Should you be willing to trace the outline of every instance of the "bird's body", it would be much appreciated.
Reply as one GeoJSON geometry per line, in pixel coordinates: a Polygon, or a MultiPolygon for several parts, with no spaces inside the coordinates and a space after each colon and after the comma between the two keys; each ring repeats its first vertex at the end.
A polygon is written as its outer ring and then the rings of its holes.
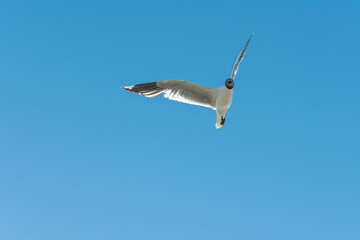
{"type": "Polygon", "coordinates": [[[220,128],[225,122],[226,113],[232,102],[233,94],[233,89],[229,89],[225,86],[221,86],[223,87],[218,88],[218,94],[216,100],[216,107],[217,117],[216,128],[220,128]]]}
{"type": "Polygon", "coordinates": [[[231,77],[226,80],[224,85],[218,88],[213,88],[200,85],[184,80],[166,80],[139,84],[123,87],[123,89],[143,95],[147,97],[155,97],[163,93],[165,93],[164,97],[169,99],[190,104],[213,108],[217,113],[217,117],[216,128],[219,128],[224,125],[225,121],[226,113],[232,102],[233,95],[234,79],[238,69],[238,67],[245,53],[251,38],[250,38],[241,50],[234,62],[230,76],[231,77]]]}

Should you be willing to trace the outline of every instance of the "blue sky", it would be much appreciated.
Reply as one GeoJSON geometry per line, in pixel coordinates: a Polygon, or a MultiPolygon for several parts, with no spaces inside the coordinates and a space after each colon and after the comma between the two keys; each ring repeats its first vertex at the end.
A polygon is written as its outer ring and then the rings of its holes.
{"type": "Polygon", "coordinates": [[[359,79],[360,3],[355,1],[117,1],[1,1],[0,9],[0,239],[13,240],[28,239],[124,239],[129,240],[256,239],[360,239],[359,145],[360,139],[359,79]],[[120,86],[167,79],[183,79],[212,87],[220,87],[228,76],[234,59],[252,31],[253,37],[235,80],[234,98],[224,128],[215,130],[216,114],[211,109],[174,102],[161,97],[150,99],[121,90],[120,86]]]}

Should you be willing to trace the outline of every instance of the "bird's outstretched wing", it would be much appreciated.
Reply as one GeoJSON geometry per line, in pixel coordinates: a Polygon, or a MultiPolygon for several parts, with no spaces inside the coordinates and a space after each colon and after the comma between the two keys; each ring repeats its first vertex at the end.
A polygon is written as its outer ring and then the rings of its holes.
{"type": "Polygon", "coordinates": [[[251,35],[247,42],[246,43],[240,51],[233,64],[233,66],[230,74],[230,78],[233,79],[234,79],[236,74],[238,70],[239,65],[243,58],[248,47],[250,41],[252,37],[253,33],[251,33],[251,35]]]}
{"type": "Polygon", "coordinates": [[[218,93],[218,89],[214,88],[207,87],[183,80],[162,80],[164,81],[151,82],[122,87],[124,89],[129,91],[134,92],[147,97],[155,97],[163,93],[165,93],[164,97],[173,100],[185,103],[207,107],[214,109],[216,108],[216,98],[218,93]]]}

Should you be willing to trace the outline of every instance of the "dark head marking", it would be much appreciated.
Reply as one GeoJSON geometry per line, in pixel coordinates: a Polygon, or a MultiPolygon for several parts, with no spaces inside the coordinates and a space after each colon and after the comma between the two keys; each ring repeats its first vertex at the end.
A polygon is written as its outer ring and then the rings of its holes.
{"type": "Polygon", "coordinates": [[[227,80],[226,78],[225,85],[228,89],[232,89],[234,86],[234,82],[232,78],[228,78],[227,80]]]}

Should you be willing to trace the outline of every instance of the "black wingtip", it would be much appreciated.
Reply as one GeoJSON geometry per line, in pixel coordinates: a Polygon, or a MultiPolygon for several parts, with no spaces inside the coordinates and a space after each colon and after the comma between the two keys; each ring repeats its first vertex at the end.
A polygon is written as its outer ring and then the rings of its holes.
{"type": "Polygon", "coordinates": [[[125,90],[132,92],[137,93],[144,96],[156,96],[160,94],[165,90],[157,86],[157,82],[149,82],[147,83],[137,84],[129,86],[127,86],[121,87],[125,90]],[[160,93],[159,94],[155,94],[158,93],[160,93]]]}
{"type": "Polygon", "coordinates": [[[252,39],[253,33],[253,31],[250,36],[248,41],[250,41],[251,37],[252,39]]]}

